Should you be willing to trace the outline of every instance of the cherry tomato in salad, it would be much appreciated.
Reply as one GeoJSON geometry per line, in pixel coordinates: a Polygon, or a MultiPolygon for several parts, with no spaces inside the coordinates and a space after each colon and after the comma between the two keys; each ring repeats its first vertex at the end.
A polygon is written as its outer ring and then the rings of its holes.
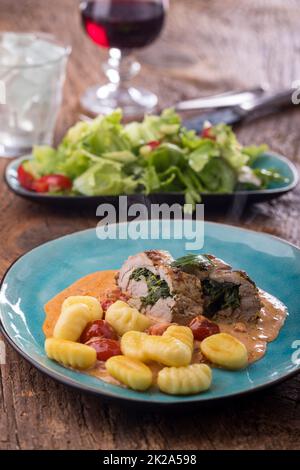
{"type": "Polygon", "coordinates": [[[31,190],[32,190],[32,186],[34,181],[34,177],[30,172],[26,171],[23,164],[21,164],[18,168],[17,172],[18,176],[18,180],[21,186],[26,189],[31,190]]]}
{"type": "Polygon", "coordinates": [[[39,178],[33,181],[32,186],[32,188],[31,188],[33,191],[41,193],[48,192],[49,188],[47,181],[46,181],[43,179],[44,177],[40,178],[39,178]]]}
{"type": "Polygon", "coordinates": [[[43,176],[39,178],[35,178],[32,174],[25,169],[22,163],[18,168],[18,180],[21,186],[26,189],[42,193],[47,192],[66,190],[72,188],[72,183],[71,179],[64,175],[58,174],[52,174],[43,176]]]}
{"type": "Polygon", "coordinates": [[[71,189],[72,185],[71,179],[64,175],[56,174],[49,174],[51,175],[46,175],[34,180],[32,187],[36,192],[51,192],[64,190],[71,189]]]}
{"type": "Polygon", "coordinates": [[[189,325],[193,333],[195,340],[197,340],[201,341],[207,337],[215,334],[220,333],[220,329],[218,325],[215,323],[209,320],[205,317],[201,315],[198,316],[194,318],[193,318],[189,325]]]}
{"type": "Polygon", "coordinates": [[[212,126],[208,127],[203,128],[203,129],[201,133],[201,137],[210,139],[211,140],[216,140],[216,137],[213,135],[212,130],[212,126]]]}
{"type": "Polygon", "coordinates": [[[123,354],[121,352],[121,351],[119,342],[115,340],[106,338],[93,338],[85,344],[91,347],[96,351],[97,355],[97,359],[100,361],[105,361],[109,359],[110,357],[123,354]]]}
{"type": "Polygon", "coordinates": [[[80,340],[81,343],[85,343],[91,339],[92,338],[99,337],[103,337],[109,339],[116,339],[118,338],[115,332],[108,322],[104,320],[96,320],[92,322],[89,322],[84,330],[81,335],[80,340]]]}
{"type": "Polygon", "coordinates": [[[147,145],[151,147],[151,151],[152,150],[156,148],[160,145],[161,142],[157,140],[155,141],[151,141],[146,144],[147,145]]]}

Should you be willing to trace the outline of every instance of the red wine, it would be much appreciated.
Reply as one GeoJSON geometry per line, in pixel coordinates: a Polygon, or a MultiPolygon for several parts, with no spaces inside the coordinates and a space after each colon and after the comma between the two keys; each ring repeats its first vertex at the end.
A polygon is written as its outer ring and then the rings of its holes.
{"type": "Polygon", "coordinates": [[[95,1],[82,2],[81,6],[82,22],[87,33],[94,42],[103,47],[113,47],[121,49],[127,49],[144,47],[153,42],[160,33],[163,26],[165,14],[163,3],[147,0],[143,1],[131,0],[99,0],[95,1]]]}

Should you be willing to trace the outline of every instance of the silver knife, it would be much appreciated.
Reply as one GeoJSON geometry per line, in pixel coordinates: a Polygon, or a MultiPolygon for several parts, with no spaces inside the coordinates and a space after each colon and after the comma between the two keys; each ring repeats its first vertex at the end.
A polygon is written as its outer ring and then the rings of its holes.
{"type": "Polygon", "coordinates": [[[232,125],[243,120],[250,120],[277,112],[282,109],[289,106],[295,106],[292,101],[292,95],[296,88],[290,88],[276,93],[265,93],[241,104],[238,106],[207,112],[193,118],[184,120],[183,124],[186,128],[195,130],[199,132],[202,130],[204,122],[208,121],[213,125],[217,124],[221,122],[232,125]]]}
{"type": "Polygon", "coordinates": [[[220,94],[188,100],[178,102],[175,106],[175,111],[188,111],[205,109],[214,108],[214,109],[219,108],[230,107],[239,105],[247,101],[250,101],[261,95],[266,92],[266,88],[262,86],[259,86],[248,90],[238,91],[232,91],[220,94]]]}

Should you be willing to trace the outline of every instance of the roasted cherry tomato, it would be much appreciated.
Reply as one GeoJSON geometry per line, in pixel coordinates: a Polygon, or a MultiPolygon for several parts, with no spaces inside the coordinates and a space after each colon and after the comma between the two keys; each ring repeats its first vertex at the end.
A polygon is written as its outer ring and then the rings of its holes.
{"type": "Polygon", "coordinates": [[[106,312],[109,307],[116,301],[111,299],[107,298],[105,300],[101,301],[101,305],[104,312],[106,312]]]}
{"type": "Polygon", "coordinates": [[[34,178],[34,177],[30,172],[26,171],[22,163],[21,165],[19,165],[17,173],[18,173],[18,180],[21,186],[26,189],[30,190],[34,189],[31,187],[33,186],[34,178]]]}
{"type": "Polygon", "coordinates": [[[147,331],[149,335],[155,335],[160,336],[165,332],[168,327],[172,325],[172,323],[164,322],[160,322],[162,323],[157,323],[149,327],[147,331]]]}
{"type": "Polygon", "coordinates": [[[146,145],[150,146],[152,150],[156,148],[160,145],[160,141],[151,141],[146,144],[146,145]]]}
{"type": "Polygon", "coordinates": [[[212,130],[212,126],[208,127],[206,127],[202,130],[201,135],[201,137],[206,138],[213,140],[216,140],[216,137],[213,135],[212,130]]]}
{"type": "Polygon", "coordinates": [[[116,339],[118,338],[115,332],[108,322],[104,320],[96,320],[92,322],[89,322],[81,335],[80,340],[81,343],[85,343],[91,339],[96,337],[101,338],[101,337],[109,339],[116,339]]]}
{"type": "Polygon", "coordinates": [[[121,301],[127,302],[128,298],[128,296],[122,292],[119,288],[116,288],[111,291],[107,292],[104,300],[101,301],[101,305],[104,312],[106,312],[109,307],[118,300],[123,300],[121,301]]]}
{"type": "Polygon", "coordinates": [[[115,340],[106,338],[92,338],[85,344],[91,347],[96,351],[97,355],[97,359],[100,361],[105,361],[109,359],[110,357],[123,354],[121,352],[121,351],[119,342],[115,340]]]}
{"type": "Polygon", "coordinates": [[[205,317],[201,315],[198,316],[194,318],[193,318],[189,325],[193,333],[195,339],[201,341],[207,337],[215,334],[220,333],[220,329],[218,325],[215,323],[209,320],[205,317]]]}
{"type": "Polygon", "coordinates": [[[56,174],[49,174],[51,175],[46,175],[33,181],[32,189],[37,192],[51,192],[64,190],[71,189],[72,185],[71,179],[64,175],[56,174]]]}

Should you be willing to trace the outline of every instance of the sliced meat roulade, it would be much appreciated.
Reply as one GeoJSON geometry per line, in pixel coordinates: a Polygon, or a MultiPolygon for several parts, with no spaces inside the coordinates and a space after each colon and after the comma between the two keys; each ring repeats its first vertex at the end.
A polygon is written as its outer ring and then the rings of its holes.
{"type": "Polygon", "coordinates": [[[190,274],[194,274],[201,282],[204,301],[204,315],[208,317],[224,318],[230,321],[256,321],[262,306],[258,289],[254,283],[245,272],[231,269],[232,267],[220,259],[208,254],[202,255],[194,255],[190,254],[176,260],[173,264],[181,270],[190,274]]]}
{"type": "Polygon", "coordinates": [[[123,291],[128,293],[130,297],[129,303],[134,306],[147,315],[152,317],[158,321],[165,322],[175,322],[181,324],[186,324],[195,316],[203,313],[203,303],[201,283],[197,276],[188,273],[171,265],[174,260],[168,252],[157,250],[149,250],[132,256],[124,263],[119,272],[117,278],[118,285],[123,291]]]}

